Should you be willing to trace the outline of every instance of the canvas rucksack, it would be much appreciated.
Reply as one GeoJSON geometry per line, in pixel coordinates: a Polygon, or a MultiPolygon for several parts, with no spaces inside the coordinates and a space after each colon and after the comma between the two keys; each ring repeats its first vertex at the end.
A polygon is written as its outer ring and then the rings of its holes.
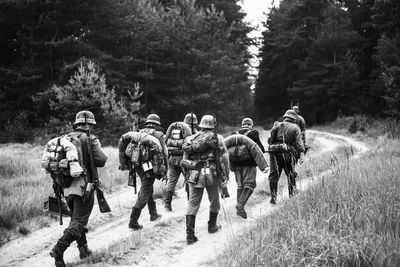
{"type": "MultiPolygon", "coordinates": [[[[240,162],[246,161],[250,159],[251,159],[251,155],[246,145],[242,144],[238,144],[237,140],[236,139],[236,144],[233,146],[228,147],[229,159],[230,161],[235,163],[240,162]]],[[[236,132],[232,135],[236,135],[241,134],[238,132],[236,132]]],[[[248,131],[243,134],[243,135],[248,136],[246,135],[250,132],[248,131]]]]}
{"type": "Polygon", "coordinates": [[[42,168],[46,170],[57,183],[61,185],[65,188],[69,186],[72,182],[74,178],[78,177],[84,173],[82,152],[80,138],[68,135],[63,136],[57,137],[50,140],[45,146],[41,162],[42,168]]]}
{"type": "Polygon", "coordinates": [[[146,136],[152,135],[153,131],[140,132],[146,134],[139,139],[139,140],[132,138],[128,144],[125,149],[125,155],[130,159],[130,163],[134,166],[141,166],[145,172],[148,171],[153,171],[154,174],[163,174],[165,171],[165,165],[162,153],[157,149],[157,145],[149,139],[146,139],[146,136]]]}

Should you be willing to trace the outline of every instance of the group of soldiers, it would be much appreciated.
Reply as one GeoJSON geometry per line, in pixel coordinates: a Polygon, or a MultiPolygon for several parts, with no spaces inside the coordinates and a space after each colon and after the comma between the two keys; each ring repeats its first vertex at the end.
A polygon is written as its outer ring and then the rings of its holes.
{"type": "MultiPolygon", "coordinates": [[[[246,220],[245,206],[256,186],[257,165],[254,158],[238,163],[229,162],[229,153],[222,136],[216,133],[216,118],[211,115],[204,115],[198,124],[197,116],[193,113],[187,113],[183,121],[171,123],[165,135],[162,131],[160,117],[156,114],[149,114],[146,120],[145,128],[138,131],[154,136],[161,143],[162,155],[167,166],[164,175],[157,175],[150,172],[145,172],[140,165],[135,169],[141,180],[141,185],[136,202],[132,209],[128,228],[139,231],[143,226],[138,222],[142,210],[147,204],[150,216],[150,221],[158,220],[161,216],[157,211],[156,203],[153,197],[153,186],[156,179],[166,179],[167,181],[163,198],[164,207],[166,211],[172,211],[172,202],[176,186],[181,174],[185,177],[185,184],[187,195],[186,224],[186,238],[187,244],[192,244],[198,240],[195,234],[195,226],[196,216],[199,210],[205,188],[210,204],[208,226],[208,232],[212,234],[218,231],[222,226],[216,223],[221,206],[220,198],[229,197],[227,186],[230,171],[234,172],[237,185],[237,193],[236,214],[246,220]]],[[[263,173],[269,173],[269,180],[271,192],[270,204],[276,204],[278,180],[283,169],[288,178],[289,184],[289,196],[293,196],[296,192],[296,173],[294,167],[304,151],[305,137],[305,121],[298,113],[296,106],[284,113],[283,122],[275,122],[270,134],[266,150],[259,138],[259,132],[253,128],[254,124],[252,118],[243,118],[241,128],[233,134],[245,135],[254,141],[262,152],[269,152],[269,167],[262,169],[263,173]],[[282,151],[273,147],[291,148],[282,151]]],[[[92,210],[94,201],[93,197],[83,202],[85,191],[94,186],[86,182],[86,188],[78,183],[68,196],[64,194],[71,212],[71,220],[63,235],[49,253],[55,260],[56,266],[64,266],[63,253],[73,241],[77,242],[80,258],[86,258],[92,254],[87,245],[86,237],[88,220],[92,210]]],[[[91,131],[96,123],[94,115],[89,111],[81,111],[76,114],[73,133],[77,135],[82,132],[91,131]]],[[[93,146],[93,159],[96,167],[103,167],[107,160],[97,137],[90,135],[93,146]]],[[[126,163],[120,161],[119,170],[128,170],[126,163]]]]}

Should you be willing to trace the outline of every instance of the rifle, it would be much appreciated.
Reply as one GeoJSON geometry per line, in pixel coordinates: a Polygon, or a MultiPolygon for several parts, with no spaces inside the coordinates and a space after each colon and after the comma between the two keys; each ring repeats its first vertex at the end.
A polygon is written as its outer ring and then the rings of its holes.
{"type": "Polygon", "coordinates": [[[190,124],[192,135],[194,134],[194,128],[193,117],[193,113],[191,110],[191,126],[190,124]]]}
{"type": "Polygon", "coordinates": [[[132,163],[129,163],[129,171],[128,186],[130,186],[134,187],[134,192],[136,195],[137,191],[137,186],[136,173],[135,169],[132,165],[132,163]]]}
{"type": "MultiPolygon", "coordinates": [[[[96,192],[97,199],[99,207],[101,213],[110,212],[111,210],[104,196],[103,192],[99,186],[98,174],[97,169],[94,163],[93,155],[93,151],[92,144],[90,140],[90,133],[86,131],[86,137],[88,138],[83,138],[80,140],[86,142],[86,145],[88,157],[86,162],[88,161],[86,174],[88,182],[94,184],[94,189],[96,192]]],[[[90,197],[93,192],[93,190],[92,190],[88,192],[85,192],[84,198],[83,200],[85,201],[90,197]]]]}
{"type": "Polygon", "coordinates": [[[58,208],[59,220],[59,224],[62,225],[63,225],[62,211],[62,207],[61,190],[62,190],[61,185],[57,183],[57,196],[58,208]]]}
{"type": "Polygon", "coordinates": [[[221,179],[220,183],[221,187],[221,197],[224,198],[230,197],[227,187],[227,180],[223,177],[222,176],[222,172],[220,162],[219,140],[218,138],[217,131],[217,122],[215,114],[214,116],[214,140],[218,141],[217,142],[217,146],[215,150],[214,149],[214,154],[216,165],[216,172],[218,179],[221,179]]]}

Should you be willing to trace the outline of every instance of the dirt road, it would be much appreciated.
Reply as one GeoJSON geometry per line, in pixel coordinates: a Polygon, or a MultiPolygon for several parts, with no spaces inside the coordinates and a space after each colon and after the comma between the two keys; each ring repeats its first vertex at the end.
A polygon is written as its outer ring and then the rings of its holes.
{"type": "MultiPolygon", "coordinates": [[[[268,195],[253,194],[246,208],[249,218],[245,220],[237,216],[235,208],[236,200],[236,186],[232,175],[229,185],[231,197],[221,201],[222,207],[218,220],[223,230],[211,235],[207,233],[208,209],[207,193],[204,194],[202,204],[196,219],[196,234],[200,241],[191,245],[186,245],[185,221],[186,199],[185,193],[182,189],[177,191],[177,195],[173,200],[173,212],[165,212],[162,207],[161,200],[157,200],[157,206],[163,217],[155,222],[150,222],[146,207],[142,212],[140,221],[145,227],[140,231],[132,231],[127,228],[131,208],[136,198],[131,187],[107,197],[112,210],[112,214],[100,214],[96,206],[91,218],[91,228],[88,235],[89,244],[92,250],[105,252],[111,246],[111,250],[120,252],[114,253],[112,258],[100,263],[89,265],[93,266],[204,266],[221,252],[227,243],[231,242],[233,237],[237,236],[247,228],[256,225],[258,217],[267,215],[280,207],[281,203],[287,199],[287,190],[282,190],[278,195],[278,205],[274,206],[270,205],[268,195]]],[[[0,248],[0,266],[53,266],[53,260],[48,253],[57,241],[69,219],[65,218],[63,227],[55,223],[50,226],[32,233],[25,237],[16,239],[6,244],[0,248]]],[[[347,137],[312,130],[308,132],[312,147],[319,147],[318,151],[309,151],[308,157],[315,157],[326,156],[332,151],[341,146],[352,146],[356,156],[369,150],[364,144],[347,137]]],[[[68,263],[79,263],[78,251],[74,242],[65,253],[64,259],[68,263]]],[[[298,185],[300,191],[305,190],[316,177],[302,179],[298,185]]],[[[265,187],[268,175],[258,172],[257,179],[258,184],[265,187]]],[[[83,262],[80,266],[87,266],[83,262]]],[[[264,144],[267,140],[262,140],[264,144]]]]}

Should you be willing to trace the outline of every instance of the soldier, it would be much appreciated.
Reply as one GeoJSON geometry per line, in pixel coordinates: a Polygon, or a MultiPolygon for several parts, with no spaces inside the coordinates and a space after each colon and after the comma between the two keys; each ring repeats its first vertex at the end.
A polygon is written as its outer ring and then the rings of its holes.
{"type": "MultiPolygon", "coordinates": [[[[209,115],[204,115],[201,120],[199,132],[185,139],[183,146],[184,151],[182,165],[189,173],[187,182],[189,183],[189,200],[186,215],[186,223],[187,243],[192,244],[198,240],[195,234],[195,219],[200,206],[204,190],[206,188],[210,204],[210,208],[208,226],[208,232],[211,234],[216,232],[222,227],[216,224],[219,210],[220,210],[219,187],[222,181],[227,181],[229,172],[229,162],[227,149],[223,142],[222,136],[216,134],[213,130],[215,127],[215,120],[213,116],[209,115]],[[217,164],[219,164],[219,173],[220,177],[217,176],[217,164]],[[217,154],[219,158],[215,158],[217,154]]],[[[227,194],[222,197],[228,197],[227,194]]]]}
{"type": "MultiPolygon", "coordinates": [[[[153,186],[155,179],[159,179],[164,178],[165,174],[160,176],[155,174],[152,172],[145,172],[141,166],[139,165],[136,171],[140,177],[141,181],[141,187],[139,191],[136,203],[132,210],[128,227],[131,229],[136,230],[143,228],[143,226],[137,222],[139,218],[142,210],[147,204],[150,215],[150,221],[154,221],[162,217],[157,211],[156,207],[156,203],[153,197],[153,186]]],[[[164,134],[160,131],[156,130],[156,128],[161,126],[160,117],[156,114],[150,114],[147,118],[146,123],[146,127],[139,132],[141,132],[149,134],[157,138],[160,142],[163,152],[164,162],[168,162],[167,161],[168,154],[166,145],[164,139],[164,134]]]]}
{"type": "MultiPolygon", "coordinates": [[[[94,194],[89,194],[94,188],[94,183],[88,183],[86,176],[82,174],[80,177],[74,179],[70,186],[64,189],[64,195],[71,213],[71,219],[68,227],[64,230],[64,234],[50,252],[50,256],[55,259],[55,265],[59,267],[66,266],[63,259],[64,252],[73,241],[76,241],[79,249],[79,255],[81,259],[85,258],[91,255],[92,253],[88,248],[86,234],[88,231],[87,224],[94,205],[94,194]]],[[[96,123],[94,115],[89,111],[81,111],[76,114],[76,118],[74,124],[74,130],[68,135],[81,139],[81,136],[91,132],[96,123]]],[[[92,145],[93,160],[96,167],[103,167],[107,161],[107,157],[103,151],[99,139],[90,133],[90,138],[86,141],[90,141],[92,145]]],[[[84,159],[90,157],[88,154],[88,149],[82,145],[82,155],[84,159]]],[[[87,170],[91,166],[82,166],[87,170]]],[[[93,180],[97,180],[98,177],[92,177],[93,180]]],[[[86,164],[84,160],[82,164],[86,164]]]]}
{"type": "Polygon", "coordinates": [[[296,185],[296,178],[297,174],[295,171],[295,164],[297,159],[300,158],[300,154],[304,151],[304,145],[301,136],[300,129],[296,123],[297,115],[294,110],[287,110],[283,117],[285,119],[280,123],[275,123],[270,133],[269,145],[270,159],[270,171],[269,178],[271,193],[271,204],[276,204],[277,192],[277,185],[283,168],[288,179],[288,188],[290,197],[294,196],[296,185]]]}
{"type": "Polygon", "coordinates": [[[186,123],[190,128],[193,134],[197,133],[198,131],[197,126],[198,128],[198,120],[196,115],[192,112],[187,114],[186,114],[184,118],[184,123],[186,123]]]}
{"type": "MultiPolygon", "coordinates": [[[[231,168],[234,172],[237,184],[237,206],[236,204],[237,215],[238,215],[245,219],[248,218],[244,207],[256,186],[256,174],[257,172],[256,167],[257,165],[253,157],[249,157],[251,158],[245,161],[235,162],[231,162],[231,168]]],[[[254,141],[259,147],[264,154],[265,150],[259,138],[259,133],[257,130],[253,130],[253,120],[250,118],[244,118],[241,125],[241,129],[234,133],[237,133],[245,135],[254,141]]]]}
{"type": "Polygon", "coordinates": [[[175,188],[178,181],[181,173],[182,173],[181,162],[183,154],[182,147],[183,142],[186,137],[192,135],[192,131],[187,122],[191,123],[194,128],[194,122],[195,117],[197,125],[197,120],[194,114],[189,114],[189,119],[185,116],[184,122],[175,122],[170,125],[167,130],[166,135],[166,145],[168,149],[168,166],[167,181],[166,190],[164,196],[164,208],[168,211],[172,211],[171,203],[175,188]]]}
{"type": "Polygon", "coordinates": [[[301,132],[303,143],[306,149],[307,146],[306,143],[306,137],[305,133],[306,129],[306,123],[304,119],[300,114],[299,116],[299,110],[298,106],[293,106],[292,110],[293,109],[297,115],[298,119],[297,118],[296,123],[299,127],[301,132]]]}

